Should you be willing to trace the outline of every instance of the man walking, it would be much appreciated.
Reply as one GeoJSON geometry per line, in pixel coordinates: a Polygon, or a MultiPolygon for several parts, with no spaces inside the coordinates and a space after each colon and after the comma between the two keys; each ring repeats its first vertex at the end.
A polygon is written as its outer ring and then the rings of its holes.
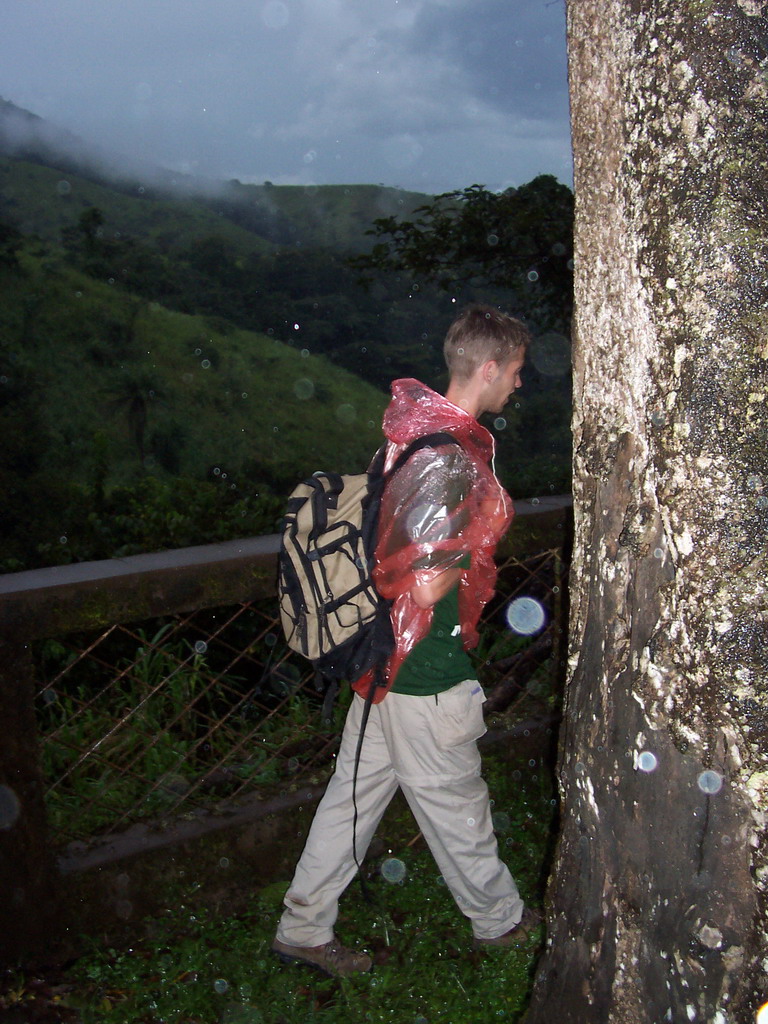
{"type": "Polygon", "coordinates": [[[413,439],[445,431],[458,442],[421,448],[389,478],[384,492],[373,575],[380,593],[393,601],[391,614],[396,644],[386,671],[387,686],[377,688],[366,729],[355,783],[354,763],[369,678],[356,681],[333,777],[319,806],[290,886],[272,950],[284,960],[307,963],[333,975],[345,976],[371,969],[369,955],[344,948],[333,935],[340,896],[350,881],[393,794],[401,788],[459,909],[470,919],[476,945],[512,946],[524,941],[540,917],[525,907],[507,867],[499,859],[486,785],[480,776],[480,759],[476,741],[485,731],[482,710],[484,695],[466,651],[477,644],[477,621],[495,586],[494,549],[511,522],[512,504],[493,472],[494,439],[477,420],[484,413],[499,413],[519,386],[529,335],[523,324],[491,307],[473,306],[461,314],[450,327],[443,347],[451,381],[444,397],[414,379],[395,380],[382,428],[388,440],[387,469],[413,439]]]}

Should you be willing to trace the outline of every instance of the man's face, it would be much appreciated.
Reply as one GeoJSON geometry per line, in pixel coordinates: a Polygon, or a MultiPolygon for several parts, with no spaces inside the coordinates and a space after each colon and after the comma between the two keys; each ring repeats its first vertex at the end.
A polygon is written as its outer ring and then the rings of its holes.
{"type": "Polygon", "coordinates": [[[525,362],[525,353],[521,352],[512,356],[507,362],[500,366],[496,364],[496,373],[489,382],[486,388],[483,405],[483,411],[498,414],[502,412],[508,401],[515,391],[522,386],[521,372],[525,362]]]}

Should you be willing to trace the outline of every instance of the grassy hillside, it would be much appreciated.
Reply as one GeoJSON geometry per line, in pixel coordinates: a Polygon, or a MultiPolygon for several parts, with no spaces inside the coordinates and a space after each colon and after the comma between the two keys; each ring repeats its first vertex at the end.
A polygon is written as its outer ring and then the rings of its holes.
{"type": "Polygon", "coordinates": [[[99,209],[105,217],[104,234],[110,237],[124,235],[164,245],[171,241],[176,246],[191,244],[195,239],[213,234],[218,235],[243,252],[262,251],[270,247],[266,239],[232,223],[202,204],[181,198],[171,200],[155,198],[148,191],[140,193],[138,184],[132,195],[77,175],[29,162],[0,157],[0,213],[25,234],[33,234],[53,243],[60,243],[63,231],[76,227],[82,213],[93,206],[99,209]]]}
{"type": "Polygon", "coordinates": [[[236,181],[212,186],[179,180],[177,192],[153,183],[106,183],[83,169],[79,174],[8,156],[0,158],[0,214],[25,232],[58,244],[64,231],[75,227],[83,211],[95,206],[104,216],[104,233],[106,237],[127,236],[157,245],[162,249],[184,249],[199,239],[215,235],[242,254],[267,251],[275,245],[298,244],[356,251],[371,244],[366,232],[376,217],[407,213],[428,197],[381,186],[292,186],[246,185],[236,181]]]}
{"type": "MultiPolygon", "coordinates": [[[[24,523],[23,565],[36,561],[31,549],[42,544],[41,561],[105,555],[82,540],[80,549],[56,553],[48,533],[71,537],[78,527],[74,521],[106,507],[120,488],[138,489],[148,501],[147,478],[174,489],[182,479],[219,502],[224,490],[228,504],[248,495],[250,517],[241,532],[254,528],[259,495],[285,495],[295,481],[321,467],[360,472],[381,440],[380,420],[388,396],[324,359],[293,348],[273,338],[168,310],[98,282],[28,248],[20,253],[19,268],[0,270],[0,427],[6,440],[0,467],[12,529],[24,523]]],[[[275,500],[264,505],[260,529],[274,528],[275,500]]],[[[179,536],[163,541],[161,527],[146,542],[164,547],[179,536]]],[[[185,542],[204,542],[190,522],[185,542]]],[[[14,548],[5,557],[21,557],[14,548]]]]}
{"type": "Polygon", "coordinates": [[[376,185],[274,186],[246,186],[234,183],[229,187],[244,198],[246,202],[268,204],[286,218],[294,228],[301,244],[354,251],[370,247],[371,241],[367,234],[375,219],[387,216],[403,216],[430,199],[427,195],[376,185]]]}
{"type": "Polygon", "coordinates": [[[42,273],[39,262],[28,259],[24,283],[4,298],[1,320],[3,334],[19,337],[25,315],[29,340],[23,359],[33,358],[43,391],[47,425],[61,441],[54,458],[74,472],[71,453],[97,431],[108,435],[116,473],[131,473],[132,456],[137,454],[120,410],[132,393],[143,395],[147,406],[147,439],[171,434],[177,437],[178,472],[199,476],[215,465],[239,470],[254,459],[273,477],[284,477],[316,468],[317,461],[332,457],[346,469],[358,465],[379,435],[384,396],[346,371],[266,336],[210,324],[205,318],[179,314],[152,303],[143,303],[65,268],[47,275],[45,291],[38,290],[42,273]]]}

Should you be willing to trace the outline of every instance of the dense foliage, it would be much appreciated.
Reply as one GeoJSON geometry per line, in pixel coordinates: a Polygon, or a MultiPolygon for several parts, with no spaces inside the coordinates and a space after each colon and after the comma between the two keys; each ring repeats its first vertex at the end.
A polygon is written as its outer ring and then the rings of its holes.
{"type": "Polygon", "coordinates": [[[535,325],[546,325],[547,329],[568,330],[572,311],[573,264],[572,256],[573,194],[551,175],[541,175],[522,187],[493,194],[477,184],[463,190],[438,195],[431,203],[417,207],[411,220],[392,215],[376,219],[371,232],[378,240],[371,251],[350,261],[361,270],[406,270],[447,290],[453,290],[463,282],[472,281],[482,287],[511,292],[511,305],[535,325]]]}

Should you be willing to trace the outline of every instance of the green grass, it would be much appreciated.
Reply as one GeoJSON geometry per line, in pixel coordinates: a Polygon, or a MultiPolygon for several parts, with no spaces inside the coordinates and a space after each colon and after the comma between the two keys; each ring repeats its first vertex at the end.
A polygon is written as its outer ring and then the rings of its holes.
{"type": "MultiPolygon", "coordinates": [[[[155,951],[143,946],[129,951],[99,950],[78,965],[82,988],[81,1020],[95,1024],[125,1024],[126,1020],[186,1024],[219,1020],[255,1024],[358,1021],[417,1021],[420,1016],[431,1023],[482,1020],[498,1016],[509,1022],[524,1009],[533,959],[533,949],[474,954],[468,932],[457,927],[456,913],[449,896],[435,878],[407,880],[398,891],[379,894],[387,909],[377,910],[360,906],[350,908],[351,898],[339,924],[350,939],[368,947],[377,962],[371,975],[350,979],[329,979],[301,966],[284,966],[268,950],[279,906],[275,898],[256,897],[251,911],[232,921],[213,921],[207,913],[188,915],[184,934],[167,935],[159,925],[155,951]]],[[[408,866],[419,871],[418,857],[408,866]]],[[[72,997],[70,1006],[81,1001],[72,997]]]]}
{"type": "MultiPolygon", "coordinates": [[[[397,798],[384,818],[365,868],[373,895],[371,904],[363,899],[356,879],[342,899],[337,930],[342,942],[369,950],[375,965],[372,974],[345,980],[326,978],[305,967],[281,965],[269,950],[288,879],[276,881],[242,902],[238,913],[221,914],[207,893],[208,877],[193,864],[166,881],[162,910],[144,923],[129,943],[111,945],[92,939],[86,952],[56,981],[56,1004],[62,1019],[84,1024],[298,1024],[372,1021],[399,1024],[448,1024],[518,1020],[525,1007],[538,949],[536,940],[523,949],[472,951],[470,925],[459,913],[403,801],[397,798]],[[398,857],[407,869],[402,883],[390,884],[381,876],[380,865],[385,858],[398,857]]],[[[496,753],[485,756],[485,776],[489,784],[501,856],[509,865],[527,902],[541,905],[542,883],[555,812],[551,774],[529,750],[510,763],[496,753]]],[[[20,1005],[34,992],[18,974],[5,993],[20,1005]]]]}
{"type": "MultiPolygon", "coordinates": [[[[82,475],[95,458],[98,444],[109,465],[135,474],[140,468],[129,416],[131,398],[140,395],[145,418],[145,445],[150,456],[154,439],[164,439],[178,461],[177,474],[201,478],[216,468],[228,474],[228,484],[243,484],[258,471],[297,480],[330,461],[343,472],[362,470],[381,440],[381,417],[388,396],[300,346],[294,348],[265,335],[238,329],[215,330],[207,318],[174,312],[153,303],[140,302],[61,265],[51,272],[27,259],[28,274],[9,290],[0,323],[8,338],[19,337],[25,307],[34,321],[34,339],[24,350],[17,341],[17,365],[33,367],[41,415],[52,440],[44,469],[82,475]]],[[[151,458],[145,468],[162,474],[162,466],[151,458]]]]}

